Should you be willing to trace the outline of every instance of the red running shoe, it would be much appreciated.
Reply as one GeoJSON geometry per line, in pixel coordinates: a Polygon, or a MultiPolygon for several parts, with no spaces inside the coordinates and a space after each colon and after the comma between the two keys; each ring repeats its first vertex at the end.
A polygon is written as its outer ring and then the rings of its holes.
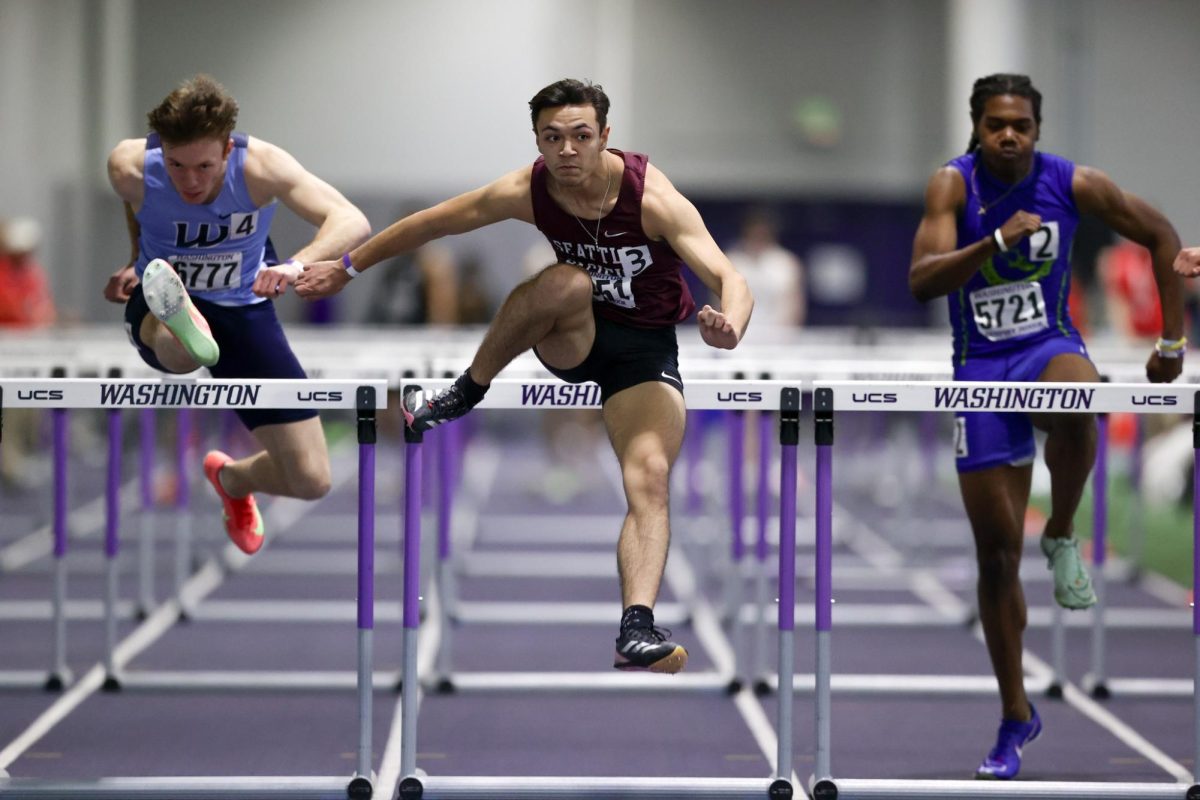
{"type": "Polygon", "coordinates": [[[252,494],[242,498],[233,498],[224,489],[219,480],[219,471],[234,459],[221,451],[213,450],[206,454],[203,464],[205,475],[215,489],[223,504],[225,528],[228,536],[239,549],[248,554],[253,554],[260,549],[265,539],[263,521],[252,494]]]}

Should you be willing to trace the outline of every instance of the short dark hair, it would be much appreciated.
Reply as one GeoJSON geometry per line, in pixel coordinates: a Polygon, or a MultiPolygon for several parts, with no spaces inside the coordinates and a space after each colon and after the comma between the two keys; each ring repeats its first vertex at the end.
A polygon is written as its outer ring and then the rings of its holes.
{"type": "Polygon", "coordinates": [[[227,139],[234,129],[239,108],[237,102],[224,87],[208,75],[198,74],[180,85],[147,115],[150,129],[158,133],[163,141],[172,144],[185,144],[205,138],[227,139]]]}
{"type": "Polygon", "coordinates": [[[1027,75],[998,73],[981,78],[975,81],[970,99],[970,108],[972,123],[972,132],[967,151],[971,152],[980,144],[976,130],[982,117],[987,100],[995,96],[1012,95],[1026,98],[1031,101],[1035,121],[1040,128],[1042,95],[1033,85],[1030,79],[1027,75]]]}
{"type": "Polygon", "coordinates": [[[562,79],[540,90],[529,102],[532,124],[535,130],[540,112],[545,109],[571,105],[590,105],[594,108],[598,124],[601,130],[605,129],[610,105],[609,98],[599,84],[571,79],[562,79]]]}

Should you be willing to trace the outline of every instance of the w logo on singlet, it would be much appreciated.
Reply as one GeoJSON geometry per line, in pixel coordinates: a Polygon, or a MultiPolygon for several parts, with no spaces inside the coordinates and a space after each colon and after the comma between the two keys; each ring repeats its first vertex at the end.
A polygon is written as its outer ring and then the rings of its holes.
{"type": "Polygon", "coordinates": [[[176,232],[176,248],[191,248],[195,247],[204,248],[215,246],[229,238],[229,226],[223,224],[214,226],[207,223],[199,223],[195,237],[190,237],[192,224],[185,222],[175,222],[176,232]],[[210,232],[215,228],[216,234],[215,238],[209,239],[210,232]]]}

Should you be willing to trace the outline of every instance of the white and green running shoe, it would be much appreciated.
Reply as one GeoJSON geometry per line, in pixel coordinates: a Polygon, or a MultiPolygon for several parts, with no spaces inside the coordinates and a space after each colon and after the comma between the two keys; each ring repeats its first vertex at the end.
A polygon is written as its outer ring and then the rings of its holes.
{"type": "Polygon", "coordinates": [[[154,259],[146,267],[141,278],[144,296],[151,313],[164,324],[196,362],[203,366],[210,367],[217,363],[220,354],[218,345],[213,337],[208,323],[192,302],[182,281],[169,263],[161,259],[154,259]]]}
{"type": "Polygon", "coordinates": [[[1054,593],[1056,601],[1064,608],[1078,610],[1087,608],[1096,604],[1097,600],[1090,577],[1079,553],[1078,541],[1075,537],[1063,538],[1052,538],[1043,536],[1040,541],[1041,550],[1047,556],[1049,569],[1053,571],[1055,589],[1054,593]]]}

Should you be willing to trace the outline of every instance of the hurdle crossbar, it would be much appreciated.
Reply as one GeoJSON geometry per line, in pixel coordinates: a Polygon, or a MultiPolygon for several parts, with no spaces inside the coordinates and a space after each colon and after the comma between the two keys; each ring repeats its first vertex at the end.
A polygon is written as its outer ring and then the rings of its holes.
{"type": "MultiPolygon", "coordinates": [[[[423,436],[408,429],[405,436],[404,590],[404,636],[405,652],[402,683],[400,765],[397,795],[404,800],[441,798],[584,797],[593,800],[605,798],[684,797],[688,798],[715,797],[751,800],[766,797],[784,799],[793,797],[793,775],[791,765],[793,691],[790,681],[780,687],[776,766],[774,776],[751,779],[703,777],[637,778],[431,776],[417,768],[417,632],[419,621],[419,588],[421,528],[421,472],[423,436]]],[[[791,521],[780,534],[779,673],[792,674],[794,655],[793,625],[795,558],[794,533],[796,480],[795,461],[801,393],[796,381],[727,381],[689,381],[684,391],[689,408],[780,411],[784,456],[781,483],[781,520],[791,521]]],[[[579,408],[600,407],[600,390],[595,384],[565,384],[557,379],[495,379],[478,409],[579,408]]],[[[402,388],[408,408],[422,401],[422,397],[449,386],[450,380],[411,380],[402,388]]],[[[705,675],[687,676],[708,688],[711,681],[705,675]]],[[[550,681],[544,676],[536,676],[535,683],[544,689],[550,681]]],[[[662,677],[662,688],[669,689],[676,681],[662,677]]],[[[496,676],[483,676],[483,683],[495,686],[496,676]]],[[[605,685],[589,682],[589,688],[605,685]]]]}
{"type": "MultiPolygon", "coordinates": [[[[934,381],[920,383],[904,382],[816,381],[813,388],[816,429],[817,554],[816,585],[817,668],[815,678],[817,697],[816,759],[812,790],[813,798],[905,798],[933,800],[990,797],[1069,800],[1089,798],[1183,798],[1200,800],[1200,785],[1179,783],[1139,784],[1054,782],[980,783],[973,781],[911,781],[834,779],[831,766],[829,712],[830,674],[829,639],[832,622],[832,502],[832,452],[835,411],[914,411],[1064,413],[1192,413],[1197,470],[1195,489],[1200,493],[1200,385],[1083,383],[934,381]]],[[[1197,567],[1193,590],[1200,589],[1200,507],[1193,521],[1197,567]]],[[[1200,612],[1193,608],[1193,635],[1200,655],[1200,612]]],[[[1200,764],[1200,692],[1195,702],[1198,758],[1200,764]]],[[[1196,681],[1200,681],[1200,662],[1196,663],[1196,681]]],[[[1191,776],[1171,775],[1177,782],[1191,776]]]]}
{"type": "MultiPolygon", "coordinates": [[[[233,777],[107,778],[83,781],[51,781],[0,776],[0,798],[197,798],[206,797],[253,798],[360,798],[372,795],[371,699],[375,677],[371,669],[374,619],[374,496],[376,409],[386,407],[387,382],[382,380],[254,380],[184,379],[136,380],[109,378],[0,379],[0,413],[6,407],[51,409],[60,416],[68,409],[106,409],[110,415],[106,555],[114,564],[118,548],[114,474],[119,474],[120,410],[127,408],[176,408],[353,409],[357,414],[359,451],[358,472],[358,652],[356,678],[359,726],[354,775],[348,777],[272,778],[237,776],[233,777]]],[[[107,673],[105,686],[119,687],[112,631],[115,627],[115,582],[110,578],[106,603],[109,632],[104,668],[107,673]]],[[[56,556],[65,555],[65,535],[57,531],[56,556]]],[[[56,614],[61,627],[65,597],[56,595],[56,614]]],[[[56,459],[65,459],[65,446],[56,441],[56,459]]]]}

